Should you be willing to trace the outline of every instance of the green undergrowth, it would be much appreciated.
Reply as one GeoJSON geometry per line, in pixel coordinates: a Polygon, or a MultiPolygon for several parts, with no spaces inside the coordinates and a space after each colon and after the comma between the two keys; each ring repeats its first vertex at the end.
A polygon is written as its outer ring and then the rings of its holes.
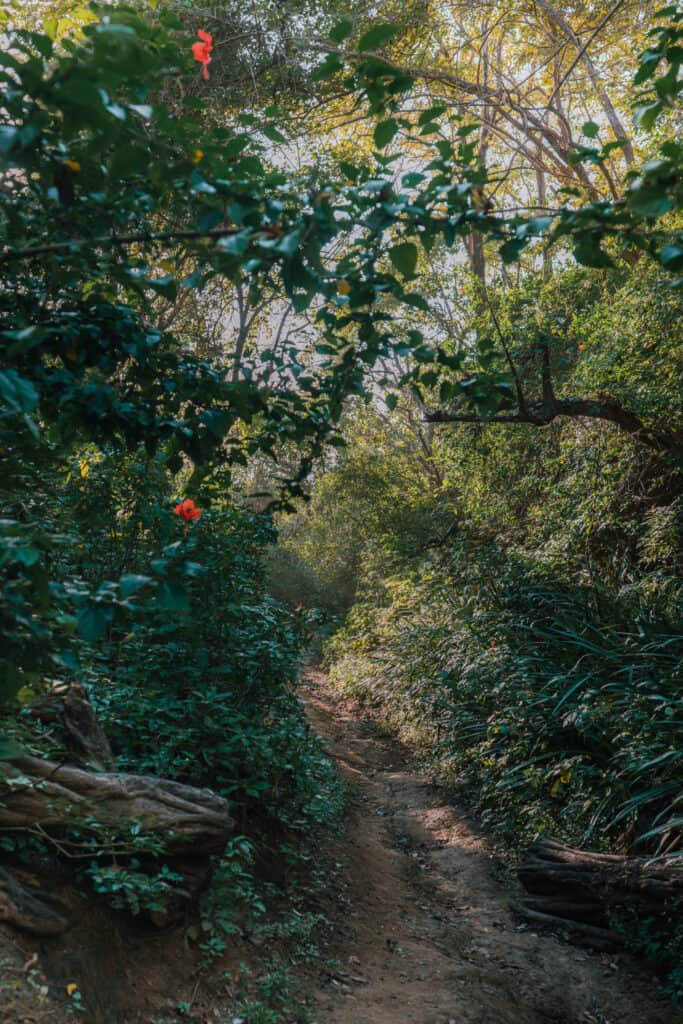
{"type": "MultiPolygon", "coordinates": [[[[191,946],[198,945],[202,953],[198,971],[207,999],[221,1024],[314,1024],[309,979],[312,970],[323,963],[331,963],[327,953],[329,921],[320,911],[321,899],[329,889],[331,875],[320,847],[321,836],[318,832],[314,850],[312,841],[288,850],[291,874],[285,887],[263,880],[255,864],[256,846],[244,837],[236,837],[217,861],[212,883],[202,898],[197,921],[186,930],[186,938],[191,946]]],[[[168,1000],[168,1009],[154,1020],[154,1024],[167,1024],[178,1019],[197,1019],[192,1000],[168,1000]]]]}
{"type": "MultiPolygon", "coordinates": [[[[65,882],[148,928],[150,918],[163,925],[179,899],[190,924],[185,934],[191,961],[208,977],[240,942],[290,929],[290,940],[272,941],[286,959],[270,968],[269,1002],[256,985],[242,986],[254,1005],[242,1014],[245,1020],[296,1020],[282,1015],[283,995],[276,985],[311,940],[314,924],[306,910],[296,911],[297,901],[304,898],[319,842],[339,821],[345,797],[333,767],[308,724],[296,688],[308,630],[300,615],[267,593],[263,557],[277,537],[270,515],[256,515],[225,499],[198,498],[201,519],[186,525],[174,512],[173,481],[143,456],[124,465],[102,452],[82,470],[60,481],[53,516],[59,520],[64,540],[56,552],[72,591],[98,595],[81,601],[64,596],[65,610],[81,621],[83,632],[72,637],[69,654],[55,668],[55,686],[77,685],[89,699],[114,755],[114,770],[165,779],[208,790],[228,799],[236,830],[224,849],[210,858],[208,878],[197,897],[187,903],[185,865],[165,849],[164,837],[147,831],[144,821],[125,821],[113,830],[98,820],[96,806],[55,835],[38,829],[0,834],[0,847],[10,861],[39,871],[57,871],[65,882]],[[130,477],[136,481],[136,501],[128,503],[130,477]]],[[[41,718],[42,692],[26,687],[5,719],[4,741],[9,752],[22,750],[59,761],[89,763],[88,754],[69,749],[69,738],[56,720],[41,718]]],[[[10,769],[11,785],[29,784],[18,770],[10,769]]],[[[88,993],[78,989],[78,999],[88,1013],[88,993]]]]}
{"type": "Polygon", "coordinates": [[[447,564],[428,563],[385,580],[385,604],[357,603],[327,649],[335,685],[374,706],[401,737],[422,748],[441,782],[466,788],[478,803],[485,821],[516,846],[545,831],[574,842],[602,848],[626,841],[634,853],[655,854],[672,841],[678,828],[683,729],[680,698],[683,636],[671,622],[631,619],[633,608],[600,586],[581,587],[523,556],[478,548],[477,561],[465,543],[452,551],[447,564]]]}
{"type": "MultiPolygon", "coordinates": [[[[416,750],[435,779],[472,805],[506,848],[516,851],[546,834],[585,849],[678,860],[683,850],[681,795],[683,780],[683,517],[680,466],[675,459],[648,452],[611,428],[563,421],[543,430],[462,425],[441,433],[416,432],[415,411],[408,406],[385,418],[358,406],[346,423],[347,449],[314,490],[310,508],[292,528],[288,544],[333,596],[347,565],[345,619],[324,647],[333,685],[373,708],[373,718],[416,750]]],[[[660,918],[629,931],[637,948],[670,975],[674,992],[680,956],[679,927],[666,906],[660,918]]],[[[610,344],[610,314],[602,298],[592,314],[605,326],[605,339],[592,335],[597,354],[610,344]]],[[[576,301],[569,275],[561,275],[567,303],[576,301]]]]}
{"type": "MultiPolygon", "coordinates": [[[[426,559],[383,580],[382,600],[366,594],[349,612],[345,625],[326,646],[333,685],[373,708],[385,728],[417,750],[436,781],[470,801],[508,849],[518,849],[546,833],[578,846],[652,856],[679,855],[681,778],[683,773],[683,636],[675,618],[666,615],[667,600],[655,605],[646,590],[615,593],[596,580],[582,583],[536,556],[463,541],[437,557],[426,559]]],[[[654,920],[627,923],[627,943],[668,975],[670,992],[681,997],[681,926],[669,906],[654,920]]]]}

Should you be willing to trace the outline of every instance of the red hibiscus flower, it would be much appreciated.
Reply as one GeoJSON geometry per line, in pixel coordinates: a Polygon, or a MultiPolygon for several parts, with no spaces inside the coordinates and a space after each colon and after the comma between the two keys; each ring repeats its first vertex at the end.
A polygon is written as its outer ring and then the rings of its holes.
{"type": "Polygon", "coordinates": [[[192,499],[185,499],[173,508],[174,513],[182,518],[187,523],[198,520],[201,515],[201,510],[197,507],[195,505],[192,499]]]}
{"type": "Polygon", "coordinates": [[[192,52],[195,60],[202,64],[202,77],[207,81],[209,77],[208,66],[212,59],[210,55],[213,47],[213,40],[211,34],[198,29],[197,34],[200,41],[196,42],[192,45],[192,52]]]}

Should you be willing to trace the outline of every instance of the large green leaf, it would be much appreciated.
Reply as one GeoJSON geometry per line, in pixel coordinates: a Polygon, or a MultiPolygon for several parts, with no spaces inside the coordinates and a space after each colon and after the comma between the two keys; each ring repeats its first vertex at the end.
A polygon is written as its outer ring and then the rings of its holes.
{"type": "Polygon", "coordinates": [[[390,143],[397,133],[399,129],[399,125],[395,118],[392,117],[378,123],[374,132],[374,140],[375,144],[378,148],[382,148],[390,143]]]}
{"type": "Polygon", "coordinates": [[[392,247],[389,251],[390,258],[393,264],[406,278],[410,278],[414,277],[417,264],[418,254],[416,245],[410,242],[403,242],[392,247]]]}
{"type": "Polygon", "coordinates": [[[400,26],[394,24],[388,23],[375,26],[362,35],[359,41],[358,48],[361,52],[374,50],[380,48],[400,31],[400,26]]]}
{"type": "Polygon", "coordinates": [[[89,603],[78,612],[77,621],[79,631],[84,640],[88,643],[94,643],[102,638],[113,618],[113,608],[108,605],[89,603]]]}
{"type": "Polygon", "coordinates": [[[329,33],[329,38],[335,42],[340,42],[349,37],[353,30],[353,23],[349,20],[343,20],[334,26],[329,33]]]}

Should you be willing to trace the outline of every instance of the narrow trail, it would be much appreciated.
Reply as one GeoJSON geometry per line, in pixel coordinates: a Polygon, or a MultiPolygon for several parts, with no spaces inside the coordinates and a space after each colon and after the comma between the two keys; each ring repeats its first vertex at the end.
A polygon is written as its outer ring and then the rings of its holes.
{"type": "Polygon", "coordinates": [[[315,995],[317,1021],[323,1024],[683,1024],[683,1011],[675,1009],[653,980],[630,958],[590,952],[519,923],[509,906],[516,887],[508,869],[497,861],[485,837],[465,814],[451,805],[415,770],[405,749],[378,736],[375,726],[353,705],[327,687],[324,674],[311,669],[303,693],[310,719],[349,785],[351,807],[344,834],[334,852],[337,863],[333,905],[327,910],[335,931],[333,955],[341,966],[321,974],[315,995]]]}

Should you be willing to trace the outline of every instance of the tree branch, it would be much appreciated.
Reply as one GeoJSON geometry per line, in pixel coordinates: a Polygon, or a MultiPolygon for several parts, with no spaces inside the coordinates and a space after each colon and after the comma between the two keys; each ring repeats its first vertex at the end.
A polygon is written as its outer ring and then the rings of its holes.
{"type": "Polygon", "coordinates": [[[125,235],[110,234],[89,239],[74,239],[54,243],[35,245],[19,249],[5,249],[0,255],[0,264],[16,260],[28,259],[38,256],[68,252],[73,249],[88,248],[96,248],[102,246],[130,245],[139,242],[186,241],[206,238],[217,239],[235,234],[241,229],[234,227],[224,227],[208,231],[186,230],[156,232],[148,231],[125,235]]]}
{"type": "Polygon", "coordinates": [[[578,63],[584,62],[591,81],[602,104],[604,111],[616,138],[624,143],[624,153],[627,164],[632,164],[634,157],[633,148],[607,93],[598,70],[587,54],[588,48],[597,36],[623,5],[624,0],[618,0],[601,21],[589,37],[585,44],[581,45],[579,38],[564,17],[546,0],[535,0],[538,6],[542,8],[569,38],[578,50],[578,54],[568,70],[555,88],[547,105],[549,109],[554,99],[571,75],[578,63]]]}
{"type": "Polygon", "coordinates": [[[683,454],[683,431],[672,431],[646,426],[637,415],[612,398],[578,399],[560,399],[553,397],[551,405],[541,402],[527,406],[525,411],[496,414],[487,418],[475,413],[437,410],[426,415],[427,422],[440,424],[475,423],[483,425],[496,424],[525,424],[535,426],[547,426],[559,417],[596,419],[610,422],[639,442],[658,451],[679,454],[683,454]]]}

